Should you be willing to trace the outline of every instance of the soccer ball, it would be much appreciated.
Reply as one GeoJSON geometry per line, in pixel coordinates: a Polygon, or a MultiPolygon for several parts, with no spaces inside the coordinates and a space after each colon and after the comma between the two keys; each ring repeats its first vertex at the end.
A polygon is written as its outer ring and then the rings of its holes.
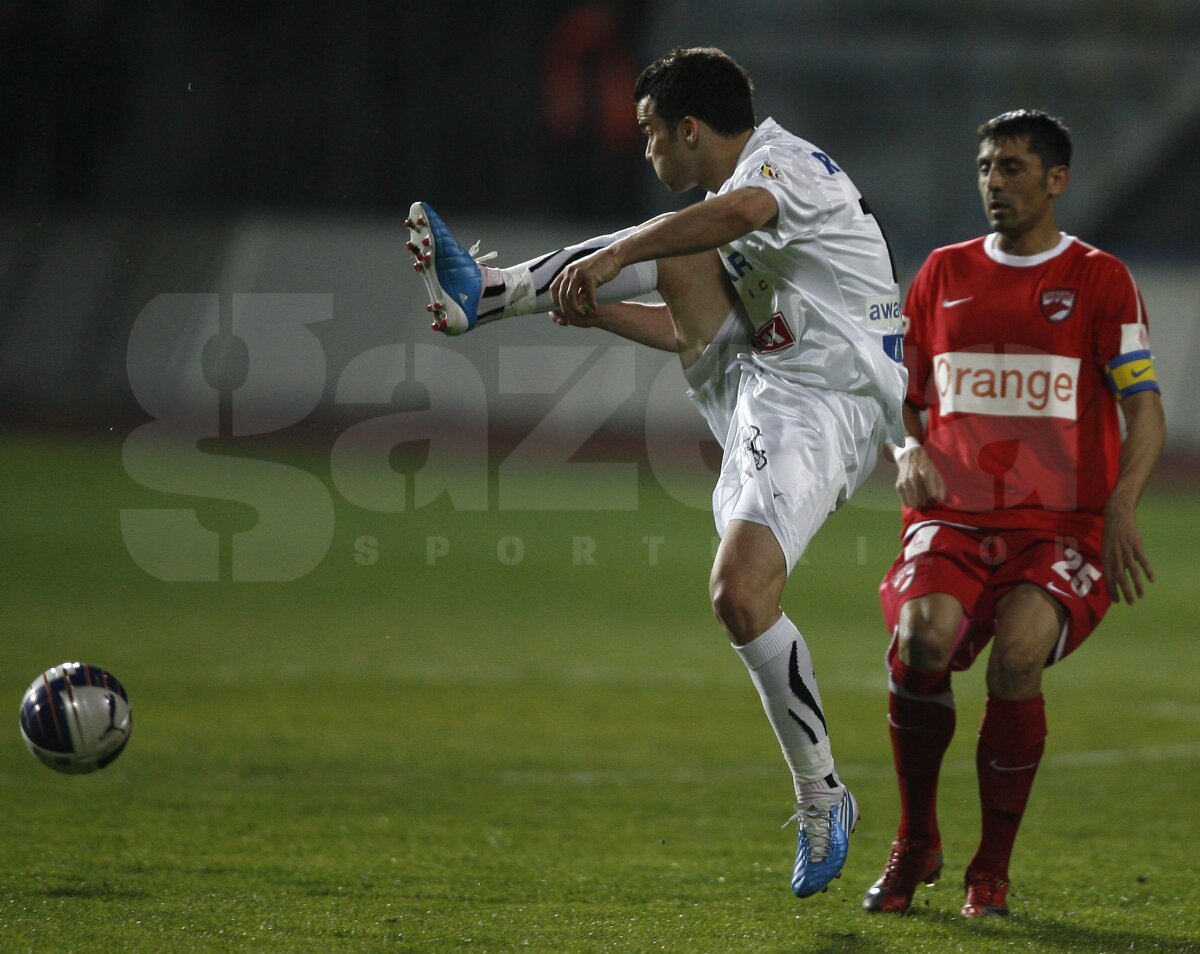
{"type": "Polygon", "coordinates": [[[65,662],[45,671],[31,684],[22,701],[20,716],[21,734],[28,748],[43,764],[57,771],[70,774],[90,773],[107,766],[119,756],[127,744],[132,726],[131,710],[125,689],[113,675],[98,667],[76,662],[65,662]]]}

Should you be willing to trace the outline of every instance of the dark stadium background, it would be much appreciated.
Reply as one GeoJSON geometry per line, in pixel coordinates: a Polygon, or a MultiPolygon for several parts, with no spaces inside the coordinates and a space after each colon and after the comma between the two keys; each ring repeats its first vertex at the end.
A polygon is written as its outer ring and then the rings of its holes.
{"type": "MultiPolygon", "coordinates": [[[[1192,220],[1200,198],[1200,4],[1183,2],[958,3],[857,0],[836,4],[676,2],[403,3],[387,2],[208,4],[183,0],[0,2],[0,413],[9,424],[82,423],[98,412],[136,421],[142,410],[129,393],[125,343],[136,314],[159,293],[295,292],[332,295],[336,321],[322,331],[331,380],[316,415],[329,412],[335,377],[350,357],[381,341],[445,342],[424,334],[419,287],[399,252],[400,222],[413,199],[432,201],[469,239],[480,237],[507,262],[560,242],[639,221],[679,202],[660,187],[643,160],[628,93],[639,67],[675,44],[722,44],[748,67],[759,88],[758,109],[823,146],[850,172],[887,228],[906,281],[931,247],[977,235],[983,225],[971,175],[975,125],[1005,108],[1037,105],[1065,116],[1078,141],[1072,187],[1059,215],[1065,228],[1131,261],[1146,293],[1168,396],[1173,452],[1200,447],[1200,426],[1177,408],[1170,383],[1197,359],[1195,278],[1200,238],[1192,220]]],[[[615,429],[638,430],[648,371],[639,357],[637,399],[612,422],[615,429]]],[[[545,328],[525,325],[503,343],[545,342],[545,328]]],[[[478,364],[500,339],[460,346],[478,364]]],[[[520,417],[520,401],[492,402],[493,427],[502,403],[520,417]]]]}

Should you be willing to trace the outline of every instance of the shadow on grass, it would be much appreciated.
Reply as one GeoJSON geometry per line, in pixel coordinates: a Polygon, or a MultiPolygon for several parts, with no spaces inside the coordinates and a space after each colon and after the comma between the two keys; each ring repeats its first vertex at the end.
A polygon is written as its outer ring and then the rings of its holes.
{"type": "Polygon", "coordinates": [[[120,887],[111,885],[107,881],[96,884],[87,883],[30,890],[30,895],[46,898],[101,898],[124,899],[141,899],[149,896],[145,891],[120,887]]]}
{"type": "Polygon", "coordinates": [[[834,931],[825,933],[820,938],[811,938],[807,941],[810,946],[804,948],[806,954],[878,954],[880,947],[878,938],[866,933],[846,931],[834,931]]]}
{"type": "Polygon", "coordinates": [[[1069,952],[1087,951],[1150,950],[1167,954],[1193,954],[1200,949],[1200,937],[1171,937],[1139,930],[1106,930],[1075,923],[1014,913],[1011,917],[971,920],[943,911],[914,910],[904,917],[937,923],[961,935],[964,942],[970,935],[982,940],[1014,941],[1019,939],[1038,946],[1069,952]]]}

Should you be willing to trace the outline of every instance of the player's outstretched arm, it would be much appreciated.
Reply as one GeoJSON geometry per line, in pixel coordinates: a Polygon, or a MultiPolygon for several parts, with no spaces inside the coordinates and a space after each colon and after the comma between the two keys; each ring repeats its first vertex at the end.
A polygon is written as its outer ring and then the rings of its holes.
{"type": "Polygon", "coordinates": [[[570,321],[585,317],[597,308],[596,289],[616,277],[622,268],[635,263],[710,251],[773,222],[779,213],[775,197],[764,188],[744,187],[695,204],[678,212],[660,217],[610,245],[567,266],[551,283],[551,292],[559,312],[570,321]]]}
{"type": "Polygon", "coordinates": [[[1132,603],[1145,596],[1144,580],[1154,581],[1154,576],[1136,521],[1136,506],[1162,453],[1166,435],[1165,418],[1159,393],[1155,391],[1143,391],[1126,398],[1120,403],[1126,426],[1126,435],[1122,445],[1118,478],[1105,509],[1105,526],[1102,547],[1105,577],[1114,601],[1132,603]]]}
{"type": "Polygon", "coordinates": [[[592,327],[600,328],[627,339],[664,351],[678,352],[679,347],[671,315],[666,305],[635,302],[621,302],[600,305],[589,315],[569,319],[560,312],[550,314],[555,323],[561,326],[592,327]]]}

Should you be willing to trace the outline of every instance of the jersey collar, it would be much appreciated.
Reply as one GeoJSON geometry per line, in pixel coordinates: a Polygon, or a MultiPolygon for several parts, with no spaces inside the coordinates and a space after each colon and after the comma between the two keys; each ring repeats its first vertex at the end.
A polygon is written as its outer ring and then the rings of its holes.
{"type": "Polygon", "coordinates": [[[785,132],[772,117],[768,117],[758,124],[754,129],[739,155],[734,171],[717,192],[710,192],[706,194],[706,198],[711,198],[717,195],[723,194],[730,188],[730,184],[737,176],[737,171],[748,158],[768,142],[781,137],[785,132]]]}
{"type": "Polygon", "coordinates": [[[991,233],[984,240],[984,252],[995,262],[1006,265],[1017,267],[1033,267],[1044,263],[1062,254],[1074,241],[1074,237],[1060,231],[1060,239],[1054,247],[1044,252],[1029,256],[1021,256],[1009,254],[999,250],[997,246],[999,237],[997,233],[991,233]]]}

